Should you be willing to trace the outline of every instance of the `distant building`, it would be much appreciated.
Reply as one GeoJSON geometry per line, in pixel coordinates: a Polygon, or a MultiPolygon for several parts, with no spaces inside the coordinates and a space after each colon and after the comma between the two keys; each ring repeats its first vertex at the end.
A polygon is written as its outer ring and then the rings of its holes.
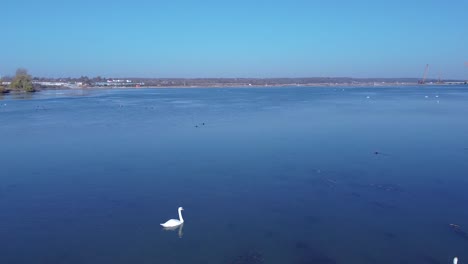
{"type": "Polygon", "coordinates": [[[466,84],[466,82],[460,81],[447,81],[449,82],[445,82],[445,84],[455,85],[466,84]]]}
{"type": "Polygon", "coordinates": [[[111,79],[113,80],[108,80],[104,82],[95,82],[94,84],[95,86],[120,87],[139,87],[145,85],[145,84],[141,82],[139,83],[134,82],[131,80],[111,79]]]}
{"type": "Polygon", "coordinates": [[[33,81],[33,84],[37,84],[43,86],[56,86],[54,87],[66,86],[69,84],[65,82],[51,82],[43,81],[45,82],[39,81],[33,81]]]}
{"type": "Polygon", "coordinates": [[[130,80],[125,80],[117,79],[115,80],[107,80],[107,83],[117,84],[124,83],[132,83],[132,81],[130,80]]]}

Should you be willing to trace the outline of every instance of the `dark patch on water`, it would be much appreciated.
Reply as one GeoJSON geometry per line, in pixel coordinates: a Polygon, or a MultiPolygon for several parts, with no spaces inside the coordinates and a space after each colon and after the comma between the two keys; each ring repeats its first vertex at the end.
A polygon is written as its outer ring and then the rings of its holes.
{"type": "Polygon", "coordinates": [[[396,234],[395,234],[391,232],[384,232],[383,234],[385,238],[390,239],[394,239],[396,238],[396,234]]]}
{"type": "MultiPolygon", "coordinates": [[[[455,192],[451,189],[449,188],[448,183],[446,188],[431,188],[430,191],[434,196],[439,197],[439,199],[444,199],[451,202],[455,204],[460,204],[460,206],[464,206],[465,204],[464,199],[464,194],[459,192],[455,192]]],[[[440,186],[442,185],[441,183],[440,186]]]]}
{"type": "Polygon", "coordinates": [[[314,249],[308,249],[306,253],[302,256],[300,258],[296,263],[297,264],[337,264],[336,260],[322,252],[314,249]]]}
{"type": "Polygon", "coordinates": [[[122,206],[126,203],[125,202],[124,200],[116,199],[110,199],[110,201],[109,201],[112,207],[124,207],[122,206]]]}
{"type": "Polygon", "coordinates": [[[317,216],[313,215],[306,215],[305,217],[304,215],[304,220],[309,223],[318,223],[320,220],[317,216]]]}
{"type": "Polygon", "coordinates": [[[58,251],[60,252],[50,252],[51,255],[49,255],[42,257],[39,261],[39,263],[55,264],[66,263],[74,264],[85,263],[84,259],[77,255],[66,252],[58,251]]]}
{"type": "Polygon", "coordinates": [[[264,237],[267,238],[271,238],[275,236],[275,232],[271,231],[267,231],[264,233],[264,237]]]}
{"type": "Polygon", "coordinates": [[[303,241],[297,241],[295,244],[295,248],[301,250],[305,250],[310,248],[309,244],[307,242],[303,241]]]}
{"type": "Polygon", "coordinates": [[[21,184],[14,183],[13,184],[9,184],[5,187],[8,189],[15,189],[21,186],[19,185],[21,184]]]}
{"type": "Polygon", "coordinates": [[[63,217],[61,220],[62,223],[65,223],[70,225],[76,223],[77,221],[77,219],[73,217],[63,217]]]}
{"type": "Polygon", "coordinates": [[[423,262],[423,263],[430,264],[441,264],[443,263],[430,256],[425,256],[422,258],[423,262]]]}
{"type": "Polygon", "coordinates": [[[369,263],[373,264],[375,263],[379,263],[379,262],[375,257],[368,255],[364,255],[363,258],[364,261],[361,263],[369,263]]]}
{"type": "Polygon", "coordinates": [[[264,263],[264,259],[263,255],[259,252],[255,250],[251,250],[253,251],[248,251],[237,256],[232,260],[226,263],[231,264],[259,264],[264,263]]]}
{"type": "Polygon", "coordinates": [[[5,197],[9,194],[13,193],[19,189],[22,185],[20,184],[15,183],[6,185],[2,188],[0,188],[0,199],[4,198],[5,197]]]}
{"type": "Polygon", "coordinates": [[[394,205],[383,202],[378,201],[374,201],[370,203],[373,207],[386,210],[393,210],[398,208],[394,205]]]}
{"type": "Polygon", "coordinates": [[[107,218],[113,218],[114,217],[114,213],[106,213],[105,216],[107,218]]]}

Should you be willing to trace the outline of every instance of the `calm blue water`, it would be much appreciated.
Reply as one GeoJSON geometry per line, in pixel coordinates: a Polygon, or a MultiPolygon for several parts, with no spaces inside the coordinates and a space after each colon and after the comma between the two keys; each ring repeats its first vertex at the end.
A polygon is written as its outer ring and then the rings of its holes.
{"type": "Polygon", "coordinates": [[[449,263],[456,254],[462,263],[468,263],[468,90],[462,87],[405,87],[390,88],[153,89],[135,90],[45,91],[30,96],[0,96],[0,176],[0,263],[95,264],[144,263],[247,264],[270,263],[311,264],[358,263],[449,263]],[[182,232],[162,230],[158,223],[177,217],[177,206],[183,206],[185,221],[182,232]],[[458,233],[448,225],[457,224],[461,228],[458,233]]]}

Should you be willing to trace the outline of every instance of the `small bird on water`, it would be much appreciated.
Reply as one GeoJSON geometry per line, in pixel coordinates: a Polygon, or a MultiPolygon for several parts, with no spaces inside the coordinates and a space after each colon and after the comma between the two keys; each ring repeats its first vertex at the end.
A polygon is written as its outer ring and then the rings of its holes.
{"type": "Polygon", "coordinates": [[[389,156],[389,154],[384,153],[377,151],[375,151],[374,154],[375,155],[389,156]]]}

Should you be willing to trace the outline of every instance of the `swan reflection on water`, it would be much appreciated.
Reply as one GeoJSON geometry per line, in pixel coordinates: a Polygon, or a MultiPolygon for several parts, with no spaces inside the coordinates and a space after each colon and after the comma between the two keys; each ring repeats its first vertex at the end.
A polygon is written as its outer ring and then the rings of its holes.
{"type": "Polygon", "coordinates": [[[182,223],[181,225],[173,227],[166,227],[162,229],[165,231],[174,231],[178,230],[178,234],[179,238],[182,238],[183,234],[183,228],[184,224],[182,223]]]}

